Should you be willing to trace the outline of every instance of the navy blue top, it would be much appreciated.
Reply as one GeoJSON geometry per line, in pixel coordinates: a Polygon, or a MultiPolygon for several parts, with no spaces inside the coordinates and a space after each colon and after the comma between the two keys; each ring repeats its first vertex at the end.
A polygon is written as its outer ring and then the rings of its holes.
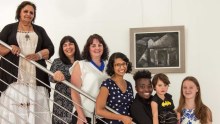
{"type": "MultiPolygon", "coordinates": [[[[130,82],[126,81],[127,85],[127,89],[125,93],[124,94],[113,80],[109,78],[109,79],[106,80],[102,82],[101,87],[105,87],[109,90],[109,94],[107,100],[107,106],[111,108],[121,114],[124,115],[130,116],[130,108],[132,103],[134,99],[132,86],[130,82]]],[[[123,124],[123,122],[118,120],[114,120],[104,119],[107,123],[114,124],[123,124]]]]}

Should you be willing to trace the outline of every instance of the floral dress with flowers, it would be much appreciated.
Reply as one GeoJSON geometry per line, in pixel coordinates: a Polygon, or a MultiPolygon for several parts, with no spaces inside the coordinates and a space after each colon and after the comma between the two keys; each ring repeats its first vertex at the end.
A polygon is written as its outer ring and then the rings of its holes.
{"type": "Polygon", "coordinates": [[[183,116],[181,117],[180,122],[182,124],[202,124],[200,122],[196,117],[194,113],[194,109],[183,109],[182,112],[183,112],[183,116]]]}

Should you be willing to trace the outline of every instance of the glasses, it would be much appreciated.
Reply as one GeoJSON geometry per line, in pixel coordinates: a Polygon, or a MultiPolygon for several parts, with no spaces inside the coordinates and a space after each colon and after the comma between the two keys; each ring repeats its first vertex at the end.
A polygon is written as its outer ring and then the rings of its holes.
{"type": "Polygon", "coordinates": [[[128,66],[128,63],[124,62],[125,63],[117,63],[113,65],[118,68],[124,67],[124,68],[128,66]]]}

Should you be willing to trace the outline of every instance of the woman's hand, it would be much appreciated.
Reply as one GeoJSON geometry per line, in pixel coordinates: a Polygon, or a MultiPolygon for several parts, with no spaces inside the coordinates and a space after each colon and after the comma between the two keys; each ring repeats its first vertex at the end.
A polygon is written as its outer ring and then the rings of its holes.
{"type": "Polygon", "coordinates": [[[19,55],[21,51],[19,47],[15,45],[10,45],[12,49],[12,51],[11,49],[12,54],[17,55],[19,55]]]}
{"type": "Polygon", "coordinates": [[[26,59],[34,61],[37,61],[41,59],[37,53],[33,53],[35,54],[30,54],[24,57],[26,58],[26,59]]]}
{"type": "Polygon", "coordinates": [[[132,118],[128,116],[124,116],[123,114],[122,120],[123,124],[132,124],[132,118]]]}
{"type": "Polygon", "coordinates": [[[65,77],[61,71],[56,71],[54,74],[53,79],[56,81],[60,82],[66,79],[65,78],[65,77]]]}

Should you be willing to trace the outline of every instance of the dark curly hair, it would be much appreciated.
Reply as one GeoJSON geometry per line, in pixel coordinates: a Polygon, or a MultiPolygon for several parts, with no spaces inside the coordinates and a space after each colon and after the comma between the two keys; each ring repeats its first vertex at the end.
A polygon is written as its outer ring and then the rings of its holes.
{"type": "Polygon", "coordinates": [[[127,57],[127,56],[122,53],[118,52],[116,52],[112,54],[109,59],[107,66],[106,73],[110,76],[114,75],[115,71],[114,73],[114,65],[115,59],[120,58],[127,63],[127,69],[126,73],[130,73],[132,70],[132,64],[127,57]]]}
{"type": "Polygon", "coordinates": [[[36,5],[33,3],[29,1],[23,1],[17,8],[16,13],[15,20],[19,20],[20,22],[20,15],[21,11],[25,6],[29,5],[33,7],[34,9],[34,17],[32,21],[32,24],[35,20],[36,16],[36,5]]]}
{"type": "MultiPolygon", "coordinates": [[[[142,71],[138,71],[134,73],[133,78],[135,81],[135,85],[138,85],[136,84],[139,79],[145,78],[150,80],[151,78],[151,72],[147,70],[140,70],[142,71]]],[[[151,81],[150,82],[151,84],[151,81]]]]}
{"type": "Polygon", "coordinates": [[[165,84],[169,86],[170,82],[168,77],[164,74],[163,73],[159,73],[157,74],[153,77],[152,82],[153,88],[155,88],[158,81],[159,80],[163,81],[164,83],[165,84]]]}
{"type": "Polygon", "coordinates": [[[97,39],[103,46],[103,53],[101,57],[102,60],[107,60],[109,56],[109,51],[108,47],[105,42],[103,38],[99,35],[98,34],[94,34],[92,35],[88,38],[86,43],[82,52],[82,58],[88,61],[91,61],[92,60],[89,50],[90,45],[92,44],[94,39],[97,39]]]}
{"type": "Polygon", "coordinates": [[[74,60],[81,60],[80,51],[77,43],[73,37],[69,36],[64,36],[61,40],[59,48],[59,56],[61,60],[64,64],[71,64],[71,61],[68,59],[63,50],[63,44],[67,42],[75,43],[74,44],[75,47],[74,60]]]}

